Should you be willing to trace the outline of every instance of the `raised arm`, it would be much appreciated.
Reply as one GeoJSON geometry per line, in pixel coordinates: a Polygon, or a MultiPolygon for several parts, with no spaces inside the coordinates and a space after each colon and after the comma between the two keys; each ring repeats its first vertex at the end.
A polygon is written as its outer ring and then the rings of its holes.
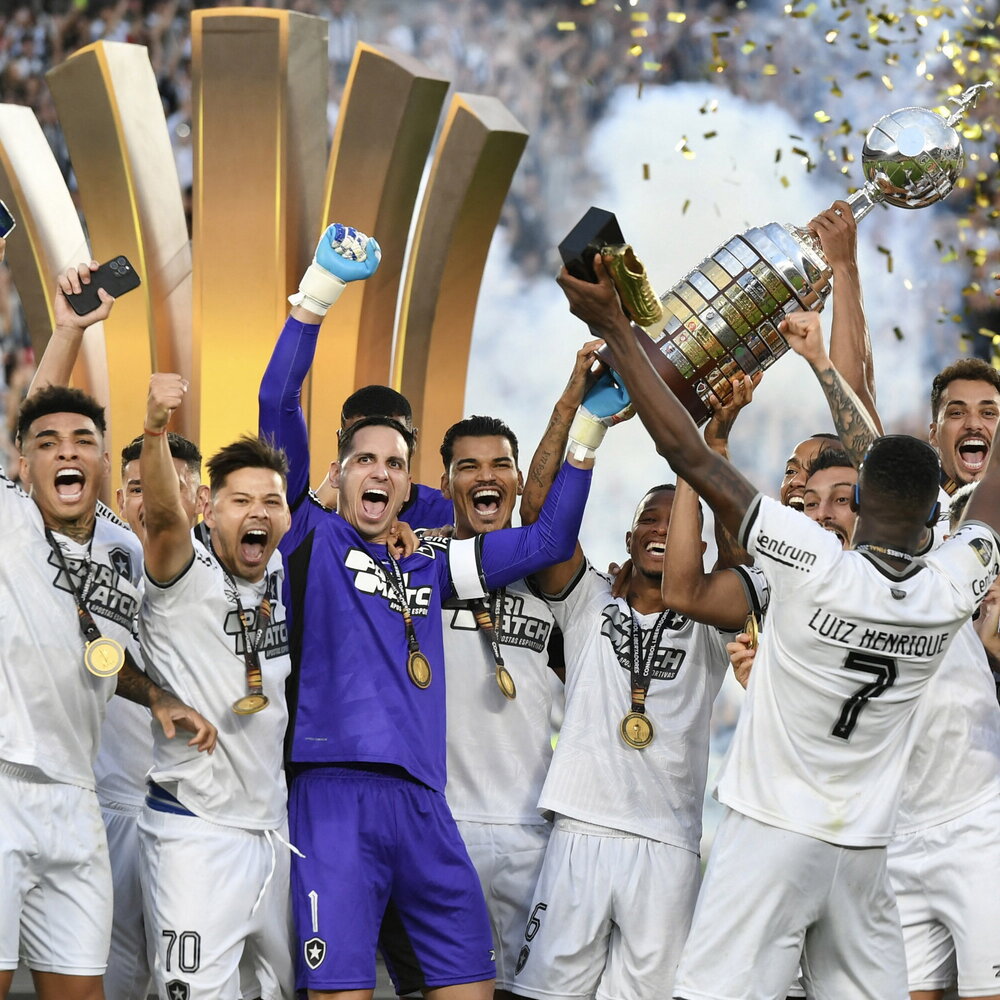
{"type": "Polygon", "coordinates": [[[378,241],[339,223],[328,227],[319,241],[313,261],[303,276],[297,293],[290,297],[293,307],[279,337],[263,377],[259,393],[259,432],[286,452],[289,468],[287,491],[290,506],[294,507],[306,493],[309,483],[309,460],[308,433],[301,407],[301,387],[313,361],[321,321],[350,281],[362,280],[375,273],[382,257],[378,241]]]}
{"type": "Polygon", "coordinates": [[[810,227],[817,235],[833,273],[832,322],[829,353],[834,367],[840,372],[876,426],[878,436],[883,432],[876,406],[874,367],[871,344],[863,304],[859,269],[857,263],[857,223],[849,205],[844,201],[835,201],[832,206],[811,221],[810,227]]]}
{"type": "Polygon", "coordinates": [[[592,372],[596,358],[596,352],[603,342],[599,340],[587,341],[577,353],[570,379],[554,407],[548,424],[532,457],[526,476],[520,506],[520,517],[522,525],[532,523],[536,520],[565,455],[570,427],[586,392],[593,380],[592,372]]]}
{"type": "Polygon", "coordinates": [[[68,385],[80,350],[85,332],[92,325],[108,318],[115,300],[106,290],[98,288],[98,294],[102,304],[96,309],[82,316],[77,315],[66,299],[66,294],[78,294],[84,286],[90,284],[92,272],[97,270],[99,266],[95,260],[69,269],[58,276],[54,304],[54,327],[28,390],[29,396],[41,389],[51,385],[62,386],[68,385]]]}
{"type": "MultiPolygon", "coordinates": [[[[733,384],[733,393],[728,402],[713,407],[711,417],[705,428],[704,435],[706,442],[710,448],[725,459],[729,459],[729,435],[740,411],[752,401],[754,388],[758,385],[763,375],[759,372],[752,377],[737,378],[733,384]]],[[[715,536],[718,554],[714,569],[718,570],[751,562],[751,557],[719,520],[715,520],[715,536]]]]}
{"type": "Polygon", "coordinates": [[[145,532],[143,543],[146,571],[155,582],[165,584],[175,579],[189,567],[193,558],[190,517],[183,508],[179,478],[170,453],[166,430],[172,413],[181,405],[188,387],[187,381],[178,374],[156,373],[150,379],[142,447],[140,455],[140,475],[143,493],[143,513],[145,532]]]}
{"type": "MultiPolygon", "coordinates": [[[[734,632],[743,625],[751,608],[740,575],[728,568],[750,561],[747,553],[717,520],[716,535],[720,558],[713,571],[705,573],[703,561],[704,543],[696,493],[683,479],[678,479],[666,541],[661,591],[665,605],[699,622],[734,632]]],[[[742,378],[735,383],[732,402],[716,408],[705,430],[705,439],[711,449],[726,458],[729,433],[740,410],[752,400],[753,387],[760,379],[742,378]]]]}
{"type": "MultiPolygon", "coordinates": [[[[538,516],[530,508],[525,523],[532,524],[536,515],[541,522],[541,513],[551,509],[552,490],[548,482],[554,463],[568,447],[565,464],[589,470],[608,428],[632,416],[633,410],[626,392],[607,371],[592,380],[587,376],[594,358],[587,353],[601,344],[592,340],[578,353],[573,374],[560,402],[570,404],[576,397],[579,401],[567,428],[558,404],[529,471],[532,493],[528,503],[533,507],[542,504],[538,516]],[[539,469],[535,461],[540,453],[544,455],[545,469],[539,469]]],[[[543,593],[561,594],[576,575],[584,560],[583,549],[575,538],[571,551],[557,560],[549,559],[531,571],[536,574],[536,582],[543,593]]]]}
{"type": "Polygon", "coordinates": [[[579,569],[582,553],[577,558],[579,532],[590,486],[592,459],[575,459],[570,455],[559,470],[535,523],[517,528],[497,530],[480,536],[482,573],[489,589],[505,585],[526,576],[535,575],[539,584],[546,593],[558,593],[573,579],[567,567],[579,569]],[[549,574],[556,569],[559,575],[556,579],[549,574]]]}
{"type": "Polygon", "coordinates": [[[578,280],[563,269],[558,279],[575,315],[603,335],[612,351],[616,370],[624,381],[637,413],[649,432],[660,454],[665,457],[677,474],[687,480],[710,505],[728,530],[737,535],[744,515],[758,492],[731,464],[708,447],[688,413],[659,377],[634,337],[631,325],[622,310],[615,289],[599,256],[595,255],[594,266],[598,281],[594,283],[578,280]]]}
{"type": "Polygon", "coordinates": [[[744,624],[750,609],[740,577],[731,569],[718,569],[708,573],[704,572],[703,558],[704,546],[699,516],[697,495],[683,479],[678,479],[667,533],[661,589],[663,601],[667,607],[699,622],[734,632],[744,624]]]}
{"type": "Polygon", "coordinates": [[[880,425],[876,425],[861,401],[832,362],[824,346],[818,315],[812,312],[797,312],[789,315],[779,326],[791,349],[808,361],[820,383],[832,415],[837,433],[852,464],[859,467],[872,443],[881,433],[880,425]]]}

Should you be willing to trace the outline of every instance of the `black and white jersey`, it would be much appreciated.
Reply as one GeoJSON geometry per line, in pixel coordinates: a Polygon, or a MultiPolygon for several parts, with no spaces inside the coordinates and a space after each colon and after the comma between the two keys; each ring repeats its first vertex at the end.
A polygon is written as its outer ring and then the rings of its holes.
{"type": "Polygon", "coordinates": [[[718,781],[717,796],[724,804],[759,821],[844,846],[882,846],[891,838],[901,789],[915,732],[914,720],[920,696],[957,631],[967,621],[998,572],[998,536],[986,525],[970,522],[932,553],[899,571],[869,552],[843,550],[837,537],[814,522],[768,498],[758,496],[747,513],[739,537],[772,584],[771,608],[733,741],[718,781]]]}
{"type": "Polygon", "coordinates": [[[283,744],[288,718],[284,684],[290,672],[285,609],[281,601],[282,561],[277,551],[271,556],[264,579],[255,585],[235,578],[239,599],[248,618],[247,630],[257,649],[263,676],[263,689],[271,704],[254,715],[238,715],[232,710],[233,703],[247,694],[244,635],[230,578],[212,553],[195,540],[193,562],[176,580],[162,587],[146,576],[145,593],[139,620],[140,637],[148,673],[187,704],[195,708],[218,728],[218,744],[211,756],[187,745],[191,735],[180,731],[169,741],[158,728],[154,730],[154,761],[150,776],[195,815],[221,825],[253,829],[279,829],[286,818],[286,790],[283,769],[283,744]],[[265,592],[271,604],[270,621],[260,630],[257,612],[265,592]]]}
{"type": "MultiPolygon", "coordinates": [[[[709,723],[712,705],[728,666],[725,644],[731,636],[671,611],[660,614],[636,615],[644,656],[652,656],[645,712],[655,731],[652,742],[640,750],[626,744],[620,733],[621,720],[631,710],[632,613],[626,600],[612,597],[610,580],[587,563],[566,593],[549,603],[564,635],[566,667],[566,708],[562,728],[539,803],[542,808],[578,820],[631,833],[697,852],[699,847],[709,748],[709,723]],[[655,631],[659,632],[655,648],[651,648],[655,631]]],[[[741,580],[755,592],[749,602],[755,607],[767,607],[762,576],[750,567],[740,567],[741,580]]]]}
{"type": "Polygon", "coordinates": [[[0,700],[0,759],[38,769],[52,780],[94,789],[93,768],[105,706],[116,690],[116,677],[98,678],[84,667],[85,648],[73,589],[81,591],[99,632],[125,645],[132,639],[134,618],[138,609],[142,556],[137,539],[104,505],[99,503],[92,540],[82,544],[55,533],[66,568],[47,542],[42,516],[35,502],[0,471],[0,517],[4,526],[3,557],[0,561],[0,673],[4,695],[0,700]]]}
{"type": "Polygon", "coordinates": [[[553,714],[561,715],[563,697],[562,684],[548,665],[547,644],[553,628],[553,616],[545,601],[532,592],[523,580],[506,587],[499,631],[502,658],[516,686],[516,698],[508,701],[495,681],[496,663],[488,638],[477,626],[471,604],[455,599],[445,601],[442,610],[446,676],[447,774],[446,797],[455,819],[486,823],[538,825],[545,822],[536,806],[552,755],[553,714]]]}

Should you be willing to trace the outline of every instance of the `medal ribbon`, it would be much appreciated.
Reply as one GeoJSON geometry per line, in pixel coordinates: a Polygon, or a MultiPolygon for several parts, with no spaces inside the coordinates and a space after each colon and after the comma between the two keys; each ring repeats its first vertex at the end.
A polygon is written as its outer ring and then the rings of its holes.
{"type": "Polygon", "coordinates": [[[419,641],[416,634],[406,594],[405,581],[396,559],[387,552],[387,558],[392,570],[390,584],[395,595],[401,606],[401,614],[405,628],[408,650],[411,655],[420,653],[419,641]]]}
{"type": "Polygon", "coordinates": [[[51,530],[46,527],[45,535],[65,574],[77,607],[79,621],[81,632],[86,643],[91,643],[103,637],[86,605],[87,600],[93,591],[97,569],[97,565],[93,560],[88,559],[89,568],[82,588],[77,588],[61,547],[56,540],[51,530]]]}
{"type": "Polygon", "coordinates": [[[485,597],[473,603],[473,612],[477,625],[489,641],[496,667],[500,668],[505,666],[502,655],[500,642],[502,622],[502,611],[505,599],[505,587],[491,593],[488,601],[485,597]]]}
{"type": "Polygon", "coordinates": [[[642,631],[636,614],[630,607],[631,641],[630,645],[631,665],[631,711],[641,715],[645,714],[645,700],[650,685],[652,664],[663,632],[671,611],[661,612],[649,633],[649,643],[644,654],[642,648],[642,631]]]}
{"type": "Polygon", "coordinates": [[[256,621],[257,627],[252,639],[249,628],[249,618],[242,604],[234,577],[222,562],[210,541],[209,544],[212,552],[233,591],[238,616],[244,641],[244,650],[245,670],[248,696],[263,696],[262,672],[258,652],[263,635],[271,619],[272,607],[268,595],[270,588],[270,576],[266,573],[265,580],[264,593],[257,611],[256,621]]]}

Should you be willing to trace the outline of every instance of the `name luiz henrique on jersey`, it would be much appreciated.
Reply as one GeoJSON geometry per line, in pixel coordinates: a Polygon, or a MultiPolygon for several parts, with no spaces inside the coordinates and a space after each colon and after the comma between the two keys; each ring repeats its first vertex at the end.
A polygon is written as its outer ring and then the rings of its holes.
{"type": "Polygon", "coordinates": [[[892,837],[899,795],[916,729],[912,724],[918,700],[957,631],[971,614],[1000,570],[998,536],[986,525],[969,521],[934,552],[899,571],[870,552],[842,550],[839,540],[814,522],[766,497],[758,497],[746,515],[740,537],[773,587],[769,617],[732,744],[721,770],[716,795],[724,804],[762,822],[845,846],[882,846],[892,837]]]}

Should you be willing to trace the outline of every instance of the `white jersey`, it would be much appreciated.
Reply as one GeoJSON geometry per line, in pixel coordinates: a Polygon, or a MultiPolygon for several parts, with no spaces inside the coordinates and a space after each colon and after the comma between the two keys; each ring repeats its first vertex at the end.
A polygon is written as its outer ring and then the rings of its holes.
{"type": "Polygon", "coordinates": [[[456,820],[490,823],[539,825],[545,823],[536,806],[552,754],[553,711],[561,712],[562,684],[548,665],[547,646],[554,622],[547,604],[532,592],[523,580],[506,587],[499,636],[502,658],[517,688],[514,700],[505,699],[495,679],[496,665],[488,635],[478,629],[473,612],[466,602],[451,600],[442,609],[446,678],[447,744],[447,800],[456,820]]]}
{"type": "Polygon", "coordinates": [[[198,817],[221,825],[262,830],[280,828],[286,817],[286,790],[283,769],[283,744],[288,718],[284,684],[290,672],[285,608],[281,602],[282,565],[279,553],[272,554],[264,579],[257,584],[235,580],[252,642],[258,633],[258,609],[265,590],[271,604],[270,622],[260,635],[258,646],[264,692],[271,704],[254,715],[236,715],[231,706],[247,693],[244,642],[235,593],[220,562],[196,540],[191,564],[176,580],[162,587],[147,577],[139,624],[141,641],[149,674],[218,727],[218,745],[211,756],[187,745],[190,735],[181,731],[170,741],[159,731],[154,732],[154,761],[150,777],[198,817]]]}
{"type": "Polygon", "coordinates": [[[898,572],[868,552],[844,551],[835,535],[768,498],[758,497],[748,511],[739,535],[771,583],[773,600],[736,732],[718,779],[717,798],[728,806],[759,821],[844,846],[884,846],[892,836],[899,797],[915,732],[913,722],[918,700],[951,641],[999,572],[997,535],[986,525],[970,522],[933,553],[898,572]]]}
{"type": "Polygon", "coordinates": [[[966,622],[954,638],[918,707],[914,722],[916,736],[908,764],[897,817],[896,834],[906,834],[944,823],[973,809],[987,800],[1000,795],[1000,711],[992,675],[982,644],[971,622],[966,622]]]}
{"type": "Polygon", "coordinates": [[[69,572],[69,577],[46,539],[42,516],[35,502],[0,471],[0,519],[4,527],[3,556],[0,560],[0,673],[3,695],[0,699],[0,760],[37,768],[50,779],[94,790],[93,768],[105,706],[116,690],[116,677],[97,678],[84,667],[84,642],[72,589],[82,591],[99,632],[125,645],[132,637],[133,622],[138,606],[142,555],[135,537],[104,505],[99,503],[92,540],[82,545],[55,533],[69,572]]]}
{"type": "Polygon", "coordinates": [[[97,793],[102,805],[119,804],[140,807],[144,801],[146,790],[146,777],[152,764],[152,716],[148,708],[123,698],[114,698],[109,702],[101,732],[100,743],[94,767],[97,783],[97,793]]]}
{"type": "MultiPolygon", "coordinates": [[[[652,742],[640,750],[625,744],[618,728],[631,707],[631,611],[625,600],[612,597],[610,580],[587,563],[565,594],[549,601],[556,620],[564,634],[566,669],[566,710],[560,735],[539,803],[540,807],[570,818],[634,834],[696,852],[699,848],[709,743],[709,722],[712,705],[729,664],[725,646],[728,635],[673,612],[635,616],[641,630],[643,651],[648,656],[654,627],[662,626],[653,659],[644,710],[655,731],[652,742]]],[[[743,582],[762,580],[752,568],[740,567],[743,582]]],[[[767,603],[759,590],[749,600],[755,608],[767,603]]]]}

